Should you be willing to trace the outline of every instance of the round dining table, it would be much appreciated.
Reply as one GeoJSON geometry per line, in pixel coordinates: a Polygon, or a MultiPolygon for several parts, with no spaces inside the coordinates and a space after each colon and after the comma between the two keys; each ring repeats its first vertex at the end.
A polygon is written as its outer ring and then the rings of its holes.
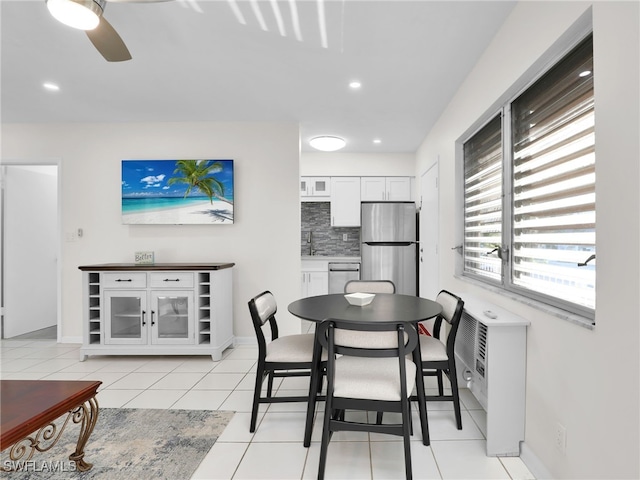
{"type": "MultiPolygon", "coordinates": [[[[288,311],[295,316],[310,321],[318,323],[328,319],[344,320],[371,323],[397,323],[404,322],[415,324],[435,317],[441,313],[442,309],[441,305],[435,301],[415,296],[399,294],[387,294],[377,293],[370,304],[362,306],[351,305],[346,299],[344,294],[331,294],[308,297],[297,300],[288,305],[288,311]]],[[[311,375],[304,441],[304,447],[310,446],[316,402],[319,398],[317,389],[318,377],[321,373],[321,350],[318,342],[316,342],[313,354],[313,367],[311,375]]],[[[430,445],[426,410],[426,399],[422,374],[422,369],[418,367],[416,375],[416,390],[424,445],[430,445]]],[[[413,354],[413,361],[420,365],[420,356],[419,344],[413,354]]]]}

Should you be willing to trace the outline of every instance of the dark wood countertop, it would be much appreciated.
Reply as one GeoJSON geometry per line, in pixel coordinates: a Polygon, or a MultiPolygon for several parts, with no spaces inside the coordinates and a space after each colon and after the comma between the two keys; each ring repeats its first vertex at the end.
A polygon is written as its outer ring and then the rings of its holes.
{"type": "Polygon", "coordinates": [[[125,271],[148,270],[156,270],[165,271],[170,270],[190,271],[219,270],[233,267],[236,263],[161,263],[149,264],[117,263],[108,263],[104,264],[80,266],[78,268],[83,271],[125,271]]]}

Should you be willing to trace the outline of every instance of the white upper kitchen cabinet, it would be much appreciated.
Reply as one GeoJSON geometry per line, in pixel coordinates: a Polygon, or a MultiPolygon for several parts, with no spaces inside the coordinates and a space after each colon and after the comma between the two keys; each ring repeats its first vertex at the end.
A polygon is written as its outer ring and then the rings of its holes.
{"type": "Polygon", "coordinates": [[[331,226],[334,227],[355,227],[360,226],[360,214],[361,188],[360,177],[331,177],[331,226]]]}
{"type": "Polygon", "coordinates": [[[331,177],[301,177],[300,182],[300,191],[301,199],[305,201],[328,201],[331,193],[331,177]]]}
{"type": "Polygon", "coordinates": [[[409,201],[412,199],[411,190],[411,177],[361,177],[361,201],[409,201]]]}

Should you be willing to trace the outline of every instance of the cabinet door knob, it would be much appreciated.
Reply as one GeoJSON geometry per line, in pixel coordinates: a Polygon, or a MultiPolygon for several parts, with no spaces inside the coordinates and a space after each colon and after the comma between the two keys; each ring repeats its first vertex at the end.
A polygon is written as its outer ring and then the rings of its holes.
{"type": "Polygon", "coordinates": [[[155,311],[152,310],[151,313],[151,324],[152,326],[155,325],[154,317],[155,311]]]}
{"type": "Polygon", "coordinates": [[[141,318],[142,322],[142,326],[145,326],[146,324],[145,320],[144,320],[146,313],[147,312],[143,310],[142,313],[141,318]]]}

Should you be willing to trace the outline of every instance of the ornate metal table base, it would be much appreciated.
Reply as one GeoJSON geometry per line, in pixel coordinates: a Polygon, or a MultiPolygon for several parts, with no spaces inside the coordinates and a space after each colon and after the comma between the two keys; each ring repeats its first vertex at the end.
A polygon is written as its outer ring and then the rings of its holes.
{"type": "Polygon", "coordinates": [[[23,464],[31,459],[36,451],[45,453],[57,444],[70,420],[75,424],[81,423],[75,451],[69,456],[69,460],[75,463],[76,469],[82,472],[90,470],[94,464],[84,461],[84,449],[97,421],[99,411],[98,400],[94,397],[75,409],[69,412],[60,429],[54,421],[41,428],[33,435],[27,436],[12,446],[9,453],[10,464],[2,466],[2,470],[9,471],[13,469],[11,465],[23,464]]]}
{"type": "MultiPolygon", "coordinates": [[[[0,380],[1,400],[0,414],[2,426],[2,435],[0,439],[0,451],[9,450],[9,460],[5,460],[0,467],[0,471],[22,471],[37,468],[32,458],[36,452],[47,452],[58,443],[69,422],[80,425],[75,451],[68,457],[71,462],[69,470],[88,471],[94,465],[84,460],[85,448],[98,419],[99,408],[96,396],[100,381],[60,381],[0,380]]],[[[44,460],[43,465],[51,462],[44,460]]],[[[58,466],[60,461],[53,461],[58,466]]]]}

